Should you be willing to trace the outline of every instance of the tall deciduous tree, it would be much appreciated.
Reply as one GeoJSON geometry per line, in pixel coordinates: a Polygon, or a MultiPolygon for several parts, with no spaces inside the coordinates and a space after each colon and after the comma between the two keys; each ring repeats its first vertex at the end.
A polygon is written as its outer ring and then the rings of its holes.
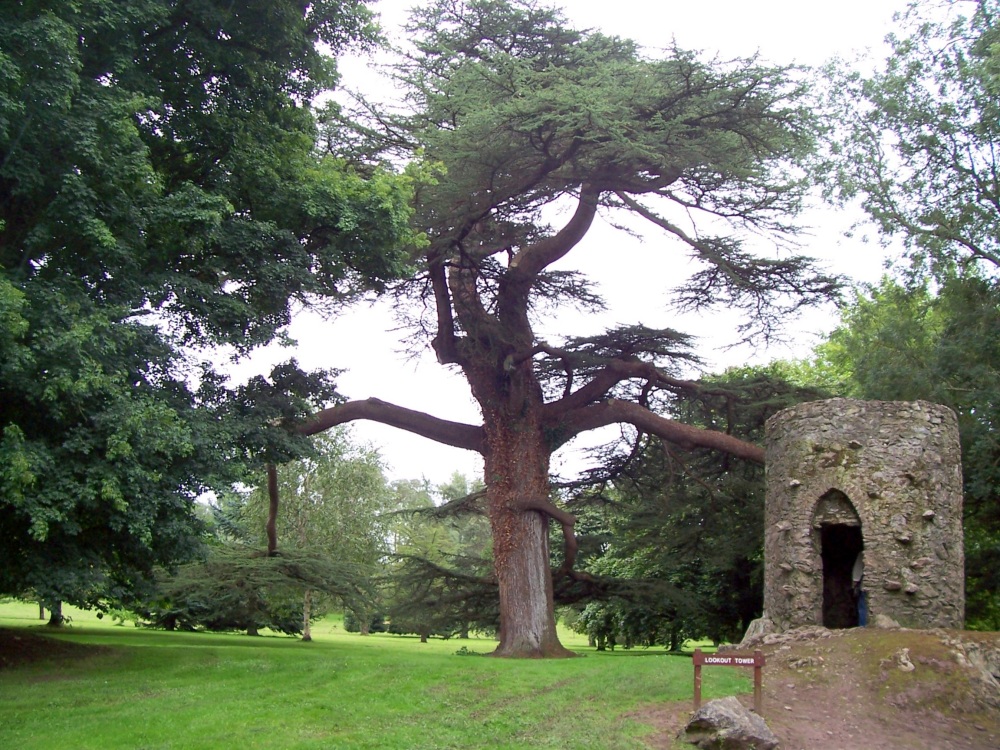
{"type": "Polygon", "coordinates": [[[278,434],[281,419],[303,414],[310,389],[323,379],[306,377],[290,365],[232,394],[208,367],[200,371],[186,354],[208,344],[231,344],[240,353],[280,336],[294,306],[323,295],[336,300],[362,289],[379,288],[404,266],[398,248],[407,236],[408,180],[317,152],[313,97],[337,80],[333,60],[318,50],[322,42],[335,52],[354,42],[371,42],[370,14],[362,0],[134,0],[5,2],[0,26],[0,405],[0,591],[16,593],[31,588],[47,598],[89,604],[102,597],[124,596],[148,577],[154,563],[181,560],[192,546],[191,502],[201,490],[231,480],[245,462],[288,458],[298,447],[278,434]],[[307,397],[290,399],[288,388],[307,397]]]}
{"type": "MultiPolygon", "coordinates": [[[[355,577],[367,579],[366,588],[370,588],[388,551],[385,513],[389,509],[390,495],[378,453],[370,447],[355,444],[346,430],[341,429],[317,439],[316,456],[285,465],[279,484],[280,505],[274,521],[277,528],[265,530],[267,534],[275,533],[282,540],[281,549],[308,553],[354,569],[355,577]]],[[[258,488],[238,507],[237,514],[243,524],[254,529],[256,542],[263,541],[265,534],[264,521],[269,518],[269,494],[265,488],[258,488]]],[[[303,640],[311,639],[309,624],[312,607],[312,589],[306,589],[304,599],[303,640]]],[[[372,603],[362,597],[352,597],[350,601],[362,623],[368,613],[363,605],[372,603]]]]}
{"type": "Polygon", "coordinates": [[[887,38],[892,50],[880,71],[868,76],[840,68],[833,69],[830,93],[836,127],[831,140],[833,162],[823,166],[831,194],[845,202],[857,198],[885,238],[901,238],[919,269],[974,262],[995,274],[1000,266],[1000,86],[1000,6],[997,0],[949,0],[938,4],[913,2],[899,20],[900,30],[887,38]]]}
{"type": "MultiPolygon", "coordinates": [[[[550,500],[549,466],[552,453],[581,432],[620,422],[677,444],[713,448],[760,463],[762,449],[725,433],[689,426],[657,414],[661,401],[695,386],[676,377],[676,363],[689,359],[683,334],[628,326],[594,337],[545,342],[533,330],[539,315],[561,305],[599,304],[585,279],[558,268],[584,238],[598,213],[638,215],[667,234],[661,251],[692,255],[699,269],[679,292],[680,302],[696,309],[715,303],[748,312],[745,333],[771,332],[786,314],[804,303],[826,297],[835,286],[800,257],[756,257],[738,238],[734,226],[754,229],[772,238],[787,235],[805,187],[799,167],[813,148],[813,121],[795,71],[754,60],[710,61],[677,49],[662,59],[648,59],[629,41],[569,28],[560,13],[523,0],[436,0],[415,13],[410,27],[414,48],[394,69],[413,114],[375,113],[352,124],[345,117],[331,124],[331,142],[352,144],[349,154],[379,160],[420,157],[439,170],[439,179],[417,191],[414,221],[429,243],[419,253],[419,275],[398,289],[400,296],[422,298],[427,316],[417,321],[443,365],[461,369],[482,412],[482,424],[459,424],[376,400],[351,401],[320,412],[302,430],[312,434],[353,419],[372,419],[483,455],[500,606],[500,640],[497,656],[567,656],[556,635],[547,530],[549,518],[563,526],[567,543],[563,574],[573,569],[573,516],[550,500]],[[706,219],[696,227],[687,220],[694,215],[706,219]]],[[[608,267],[624,273],[643,273],[641,268],[627,269],[609,252],[608,267]]]]}

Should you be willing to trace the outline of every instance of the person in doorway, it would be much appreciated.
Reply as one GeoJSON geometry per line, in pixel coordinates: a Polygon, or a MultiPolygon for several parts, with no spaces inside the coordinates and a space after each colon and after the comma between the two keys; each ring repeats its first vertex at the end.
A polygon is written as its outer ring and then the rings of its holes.
{"type": "Polygon", "coordinates": [[[864,570],[864,555],[863,550],[858,553],[852,569],[852,574],[853,592],[857,608],[858,626],[863,627],[867,626],[867,617],[868,617],[866,593],[863,586],[864,570]]]}

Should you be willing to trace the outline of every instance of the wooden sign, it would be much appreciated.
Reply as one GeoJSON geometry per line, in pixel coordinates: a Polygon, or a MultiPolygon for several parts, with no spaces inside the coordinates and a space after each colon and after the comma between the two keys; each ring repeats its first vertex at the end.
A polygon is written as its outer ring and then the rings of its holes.
{"type": "Polygon", "coordinates": [[[712,666],[725,666],[752,667],[754,671],[754,710],[758,715],[762,715],[762,667],[766,664],[762,651],[757,650],[752,653],[742,653],[706,654],[697,648],[692,655],[692,662],[694,666],[694,711],[700,709],[702,680],[701,671],[703,665],[712,666]]]}

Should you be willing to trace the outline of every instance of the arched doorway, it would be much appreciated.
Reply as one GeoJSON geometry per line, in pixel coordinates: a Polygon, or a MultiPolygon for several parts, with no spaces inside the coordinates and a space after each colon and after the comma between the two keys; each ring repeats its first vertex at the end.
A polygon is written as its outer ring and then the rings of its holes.
{"type": "Polygon", "coordinates": [[[830,490],[819,499],[814,518],[814,529],[818,530],[819,551],[822,562],[823,585],[822,614],[822,625],[835,630],[859,626],[857,598],[854,588],[853,574],[856,562],[864,547],[860,519],[849,498],[840,490],[830,490]]]}
{"type": "Polygon", "coordinates": [[[820,530],[823,568],[823,626],[831,629],[857,627],[859,625],[856,595],[854,591],[852,575],[854,564],[863,548],[861,527],[838,524],[822,525],[820,530]]]}

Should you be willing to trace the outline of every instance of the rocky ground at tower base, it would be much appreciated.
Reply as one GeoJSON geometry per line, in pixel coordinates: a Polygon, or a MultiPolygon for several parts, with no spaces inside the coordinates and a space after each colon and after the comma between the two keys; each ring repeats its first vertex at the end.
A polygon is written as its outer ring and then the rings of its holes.
{"type": "MultiPolygon", "coordinates": [[[[965,631],[864,628],[831,631],[824,628],[801,628],[785,633],[768,635],[740,647],[763,649],[767,662],[763,670],[763,717],[784,750],[996,750],[1000,743],[1000,634],[965,631]]],[[[633,713],[632,717],[657,728],[645,741],[653,750],[680,750],[693,747],[676,739],[693,713],[691,702],[653,707],[633,713]]],[[[754,703],[752,694],[739,697],[748,708],[754,703]]]]}

